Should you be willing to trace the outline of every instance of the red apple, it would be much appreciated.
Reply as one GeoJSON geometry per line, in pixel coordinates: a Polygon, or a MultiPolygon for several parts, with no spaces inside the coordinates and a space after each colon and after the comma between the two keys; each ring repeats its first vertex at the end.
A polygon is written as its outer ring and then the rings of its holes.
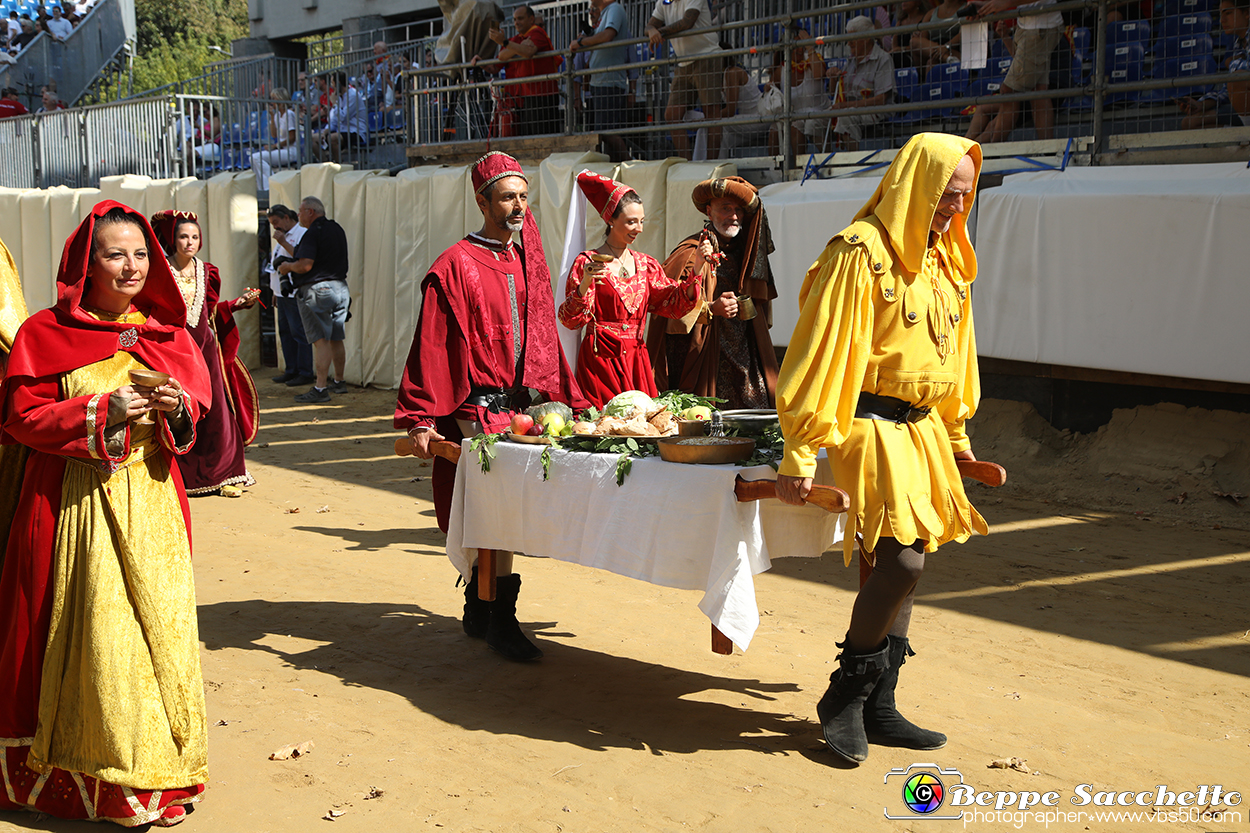
{"type": "Polygon", "coordinates": [[[543,428],[540,424],[534,423],[536,424],[532,424],[526,433],[531,436],[541,436],[543,432],[543,428]]]}
{"type": "Polygon", "coordinates": [[[526,413],[518,413],[513,415],[511,422],[511,433],[518,435],[526,435],[534,424],[534,419],[526,413]]]}

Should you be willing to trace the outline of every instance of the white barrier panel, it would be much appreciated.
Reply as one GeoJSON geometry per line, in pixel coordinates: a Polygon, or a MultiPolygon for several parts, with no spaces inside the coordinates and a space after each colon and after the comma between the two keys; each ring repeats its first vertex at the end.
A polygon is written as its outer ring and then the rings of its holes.
{"type": "MultiPolygon", "coordinates": [[[[24,274],[24,254],[22,245],[20,199],[24,189],[11,188],[0,186],[0,233],[3,237],[18,272],[19,278],[24,274]]],[[[23,294],[29,313],[32,314],[40,308],[32,305],[30,296],[23,281],[23,294]]]]}
{"type": "MultiPolygon", "coordinates": [[[[333,182],[336,221],[344,230],[347,243],[349,265],[347,283],[351,300],[351,319],[346,327],[344,346],[346,354],[345,372],[346,382],[363,385],[362,346],[362,334],[368,332],[371,337],[378,337],[364,310],[363,288],[366,281],[364,270],[365,232],[366,225],[381,222],[382,218],[367,218],[365,200],[367,181],[384,173],[380,171],[348,171],[335,176],[333,182]]],[[[389,277],[378,277],[389,285],[394,280],[389,277]]]]}
{"type": "Polygon", "coordinates": [[[978,246],[980,274],[973,291],[978,347],[982,355],[1025,361],[1250,384],[1250,330],[1245,320],[1250,304],[1250,281],[1246,281],[1245,237],[1250,226],[1250,171],[1241,163],[1068,169],[1064,172],[1014,175],[980,195],[978,246]]]}
{"type": "Polygon", "coordinates": [[[850,224],[856,213],[875,191],[879,178],[848,178],[825,180],[810,180],[806,183],[790,182],[772,184],[761,189],[760,195],[770,223],[775,249],[769,258],[778,295],[773,304],[772,342],[776,345],[788,345],[798,318],[798,295],[807,272],[833,236],[850,224]]]}
{"type": "MultiPolygon", "coordinates": [[[[352,171],[354,166],[331,163],[317,163],[302,166],[300,180],[301,198],[312,196],[319,198],[324,204],[327,218],[338,220],[335,215],[335,196],[333,186],[334,179],[338,174],[352,171]]],[[[291,208],[298,212],[298,201],[291,208]]]]}
{"type": "Polygon", "coordinates": [[[103,177],[100,181],[100,201],[113,200],[123,204],[148,217],[165,206],[157,206],[148,211],[148,190],[154,180],[145,175],[125,174],[116,176],[103,177]]]}
{"type": "MultiPolygon", "coordinates": [[[[250,171],[246,173],[222,173],[208,180],[208,223],[200,214],[201,226],[207,242],[208,258],[220,270],[222,283],[220,301],[238,298],[246,288],[254,288],[257,283],[257,253],[258,207],[254,176],[250,171]]],[[[241,341],[239,355],[247,366],[252,368],[260,366],[259,329],[259,304],[251,310],[238,312],[235,316],[241,341]]]]}
{"type": "Polygon", "coordinates": [[[31,313],[54,305],[56,298],[56,277],[61,253],[58,249],[54,258],[53,252],[55,247],[50,234],[49,191],[32,189],[21,193],[18,203],[21,219],[20,229],[22,258],[20,276],[28,309],[31,313]]]}
{"type": "Polygon", "coordinates": [[[667,188],[668,171],[673,165],[683,162],[679,157],[653,161],[625,161],[619,167],[619,181],[631,187],[643,201],[646,214],[646,221],[643,232],[635,241],[634,249],[651,255],[663,264],[669,251],[666,238],[668,193],[667,188]]]}
{"type": "Polygon", "coordinates": [[[396,330],[396,311],[395,292],[399,277],[395,269],[397,250],[397,205],[398,181],[392,177],[376,176],[365,181],[364,209],[368,221],[364,227],[364,246],[362,252],[361,285],[362,373],[362,384],[391,389],[399,384],[399,376],[395,375],[396,355],[401,349],[399,336],[396,330]]]}
{"type": "Polygon", "coordinates": [[[54,305],[57,296],[56,275],[64,249],[65,243],[81,221],[81,216],[99,201],[99,189],[72,189],[61,185],[49,190],[49,258],[51,269],[51,282],[47,289],[47,301],[43,307],[54,305]]]}
{"type": "Polygon", "coordinates": [[[553,292],[558,283],[558,273],[562,258],[562,249],[568,219],[567,212],[569,200],[574,196],[581,197],[574,180],[577,173],[592,163],[605,163],[609,160],[606,155],[596,152],[571,152],[551,154],[540,164],[537,178],[531,176],[531,193],[538,191],[540,203],[544,208],[537,218],[549,271],[553,279],[553,292]]]}
{"type": "Polygon", "coordinates": [[[737,168],[735,163],[695,162],[681,162],[668,169],[666,184],[666,240],[664,253],[656,256],[662,263],[670,252],[684,239],[702,228],[707,219],[694,205],[692,198],[694,188],[701,182],[708,179],[736,175],[737,168]]]}

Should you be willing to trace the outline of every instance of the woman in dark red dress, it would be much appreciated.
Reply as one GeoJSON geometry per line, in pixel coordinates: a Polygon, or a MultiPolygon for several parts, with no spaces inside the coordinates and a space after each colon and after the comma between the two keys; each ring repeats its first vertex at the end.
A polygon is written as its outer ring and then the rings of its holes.
{"type": "Polygon", "coordinates": [[[244,448],[254,440],[258,427],[258,397],[249,372],[238,356],[239,337],[232,313],[253,307],[260,292],[251,289],[238,299],[220,302],[221,278],[217,267],[196,257],[202,246],[202,233],[195,213],[166,210],[153,215],[151,223],[164,250],[187,309],[186,327],[202,351],[212,381],[212,405],[196,426],[198,441],[190,453],[178,459],[188,495],[220,494],[232,497],[241,496],[241,488],[256,483],[245,467],[244,448]]]}
{"type": "Polygon", "coordinates": [[[629,248],[643,229],[644,215],[642,200],[632,188],[586,170],[577,176],[580,189],[608,226],[606,239],[598,249],[583,252],[575,258],[567,280],[566,297],[557,314],[562,325],[573,330],[585,328],[575,359],[575,379],[585,395],[598,409],[617,394],[636,389],[653,396],[657,394],[651,362],[645,344],[644,327],[648,311],[662,317],[681,318],[699,307],[701,300],[701,282],[693,276],[682,284],[668,278],[655,258],[629,248]]]}

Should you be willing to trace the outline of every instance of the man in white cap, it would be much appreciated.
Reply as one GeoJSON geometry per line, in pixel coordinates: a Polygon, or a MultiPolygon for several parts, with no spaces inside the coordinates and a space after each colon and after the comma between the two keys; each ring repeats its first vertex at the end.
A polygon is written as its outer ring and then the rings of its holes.
{"type": "MultiPolygon", "coordinates": [[[[888,104],[892,100],[894,88],[894,66],[890,55],[881,48],[874,33],[877,27],[869,17],[860,15],[850,20],[845,27],[846,34],[861,34],[865,36],[848,41],[852,58],[841,80],[846,101],[835,104],[835,112],[839,112],[832,129],[839,135],[841,150],[857,150],[864,127],[881,122],[886,115],[881,113],[862,114],[856,113],[841,114],[842,110],[888,104]]],[[[830,82],[831,88],[837,83],[837,70],[833,70],[830,82]]]]}

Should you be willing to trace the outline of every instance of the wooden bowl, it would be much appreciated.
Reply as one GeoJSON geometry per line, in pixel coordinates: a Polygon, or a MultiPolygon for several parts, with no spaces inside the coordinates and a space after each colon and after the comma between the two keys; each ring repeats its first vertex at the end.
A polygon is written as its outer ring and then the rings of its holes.
{"type": "Polygon", "coordinates": [[[678,426],[678,435],[684,437],[692,437],[705,436],[707,431],[707,427],[710,423],[706,420],[688,419],[679,419],[677,420],[678,426]]]}
{"type": "Polygon", "coordinates": [[[679,437],[663,437],[659,442],[660,458],[669,462],[712,465],[739,462],[750,457],[755,448],[755,440],[751,438],[737,437],[714,438],[708,437],[679,437]]]}
{"type": "Polygon", "coordinates": [[[552,444],[552,437],[545,435],[539,435],[535,436],[529,435],[523,435],[509,432],[505,435],[510,441],[525,444],[541,444],[548,445],[552,444]]]}

